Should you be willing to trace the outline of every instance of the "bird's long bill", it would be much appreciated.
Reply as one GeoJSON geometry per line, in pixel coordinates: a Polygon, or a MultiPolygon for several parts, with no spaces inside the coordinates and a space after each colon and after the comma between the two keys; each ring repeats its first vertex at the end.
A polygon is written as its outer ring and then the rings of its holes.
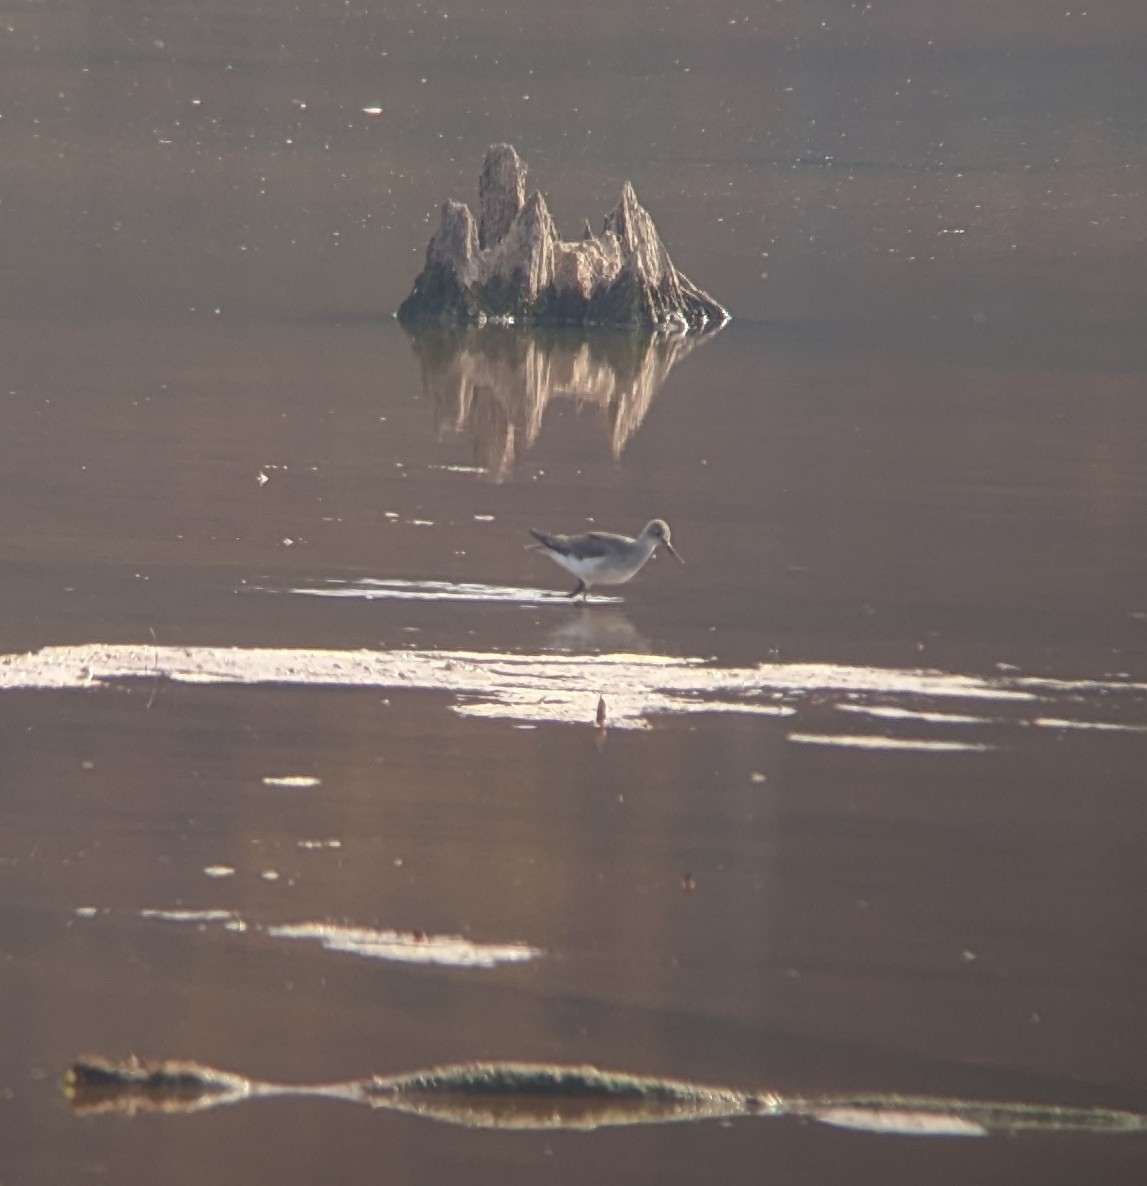
{"type": "Polygon", "coordinates": [[[681,556],[677,552],[668,540],[664,540],[664,545],[679,563],[683,564],[685,563],[681,556]]]}

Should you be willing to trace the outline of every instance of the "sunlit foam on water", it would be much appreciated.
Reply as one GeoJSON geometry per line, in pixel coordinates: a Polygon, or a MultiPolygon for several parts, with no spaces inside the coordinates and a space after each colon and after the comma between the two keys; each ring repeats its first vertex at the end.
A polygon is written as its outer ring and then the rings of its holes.
{"type": "Polygon", "coordinates": [[[853,716],[852,729],[827,727],[821,712],[815,730],[794,721],[790,737],[798,743],[941,752],[984,750],[1000,743],[1000,733],[1030,726],[1027,733],[1072,729],[1109,733],[1141,731],[1147,715],[1147,685],[1126,680],[1053,680],[1013,673],[979,676],[924,669],[881,668],[835,664],[768,663],[738,667],[688,657],[621,653],[589,656],[429,650],[332,650],[277,648],[229,648],[96,644],[48,648],[27,654],[0,656],[0,689],[98,688],[113,681],[138,679],[228,685],[251,684],[437,691],[453,697],[451,707],[457,714],[526,723],[596,723],[600,700],[608,728],[644,728],[655,715],[727,713],[784,718],[825,707],[844,709],[853,716]],[[857,716],[867,716],[881,732],[857,730],[857,716]]]}
{"type": "MultiPolygon", "coordinates": [[[[151,908],[138,911],[140,917],[150,921],[209,927],[218,926],[233,934],[261,934],[275,939],[315,941],[326,951],[376,960],[413,964],[489,970],[503,964],[525,963],[543,957],[544,950],[523,942],[488,943],[472,940],[461,936],[398,931],[311,921],[291,924],[257,925],[246,922],[237,912],[221,909],[166,909],[151,908]]],[[[108,912],[84,906],[75,911],[76,917],[89,919],[108,912]]]]}
{"type": "Polygon", "coordinates": [[[793,743],[888,751],[903,750],[925,752],[982,752],[996,747],[983,743],[886,736],[877,734],[809,734],[792,732],[787,739],[793,743]]]}
{"type": "Polygon", "coordinates": [[[463,968],[492,968],[500,964],[528,962],[542,956],[542,950],[523,943],[478,943],[456,935],[434,935],[417,932],[402,932],[319,923],[303,923],[266,927],[263,933],[276,938],[317,941],[325,950],[367,958],[406,963],[449,966],[463,968]]]}
{"type": "Polygon", "coordinates": [[[866,1132],[921,1136],[985,1137],[989,1131],[982,1123],[956,1114],[941,1114],[890,1107],[883,1109],[868,1107],[827,1106],[810,1112],[816,1119],[831,1126],[866,1132]]]}

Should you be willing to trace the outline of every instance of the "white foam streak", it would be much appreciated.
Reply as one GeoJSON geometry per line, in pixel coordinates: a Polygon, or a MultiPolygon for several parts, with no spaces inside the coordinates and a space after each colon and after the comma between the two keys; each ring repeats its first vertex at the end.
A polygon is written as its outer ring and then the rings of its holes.
{"type": "Polygon", "coordinates": [[[995,748],[989,744],[870,735],[791,733],[788,739],[792,742],[800,744],[883,750],[910,750],[938,752],[985,751],[995,748]]]}
{"type": "Polygon", "coordinates": [[[1128,679],[1097,680],[1093,679],[1071,680],[1036,677],[1024,677],[1014,680],[1018,686],[1031,689],[1038,694],[1071,693],[1080,694],[1116,692],[1147,694],[1147,683],[1135,682],[1128,679]]]}
{"type": "Polygon", "coordinates": [[[972,725],[990,725],[998,722],[993,718],[973,715],[931,711],[919,711],[897,708],[892,706],[845,704],[837,704],[836,708],[841,711],[856,713],[880,719],[914,721],[939,724],[972,725]]]}
{"type": "Polygon", "coordinates": [[[1147,733],[1147,724],[1141,725],[1112,722],[1090,721],[1075,719],[1040,717],[1031,722],[1038,727],[1065,730],[1091,730],[1109,732],[1147,733]]]}
{"type": "Polygon", "coordinates": [[[810,1115],[821,1122],[836,1127],[865,1132],[921,1136],[985,1137],[989,1132],[983,1125],[955,1114],[941,1114],[904,1109],[894,1110],[840,1106],[829,1106],[810,1110],[810,1115]]]}

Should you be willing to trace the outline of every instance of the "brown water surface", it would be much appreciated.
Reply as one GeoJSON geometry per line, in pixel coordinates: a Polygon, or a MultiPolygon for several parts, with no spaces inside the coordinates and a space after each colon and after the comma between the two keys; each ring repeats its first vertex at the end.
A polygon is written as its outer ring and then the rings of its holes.
{"type": "Polygon", "coordinates": [[[488,1132],[313,1100],[267,1100],[190,1116],[76,1117],[59,1092],[60,1075],[77,1053],[187,1057],[264,1080],[317,1083],[481,1058],[579,1063],[734,1087],[808,1093],[891,1092],[1145,1110],[1147,650],[1147,9],[1136,3],[834,3],[566,5],[173,3],[158,5],[0,5],[0,792],[0,1180],[16,1182],[478,1182],[1137,1183],[1147,1174],[1145,1138],[1043,1134],[976,1140],[878,1135],[761,1118],[592,1133],[488,1132]],[[605,212],[630,177],[682,267],[737,315],[726,331],[697,345],[507,333],[409,337],[390,317],[418,270],[434,207],[446,194],[469,199],[486,145],[515,142],[568,235],[605,212]],[[528,528],[637,530],[654,515],[669,520],[684,568],[665,556],[588,608],[563,601],[567,575],[525,547],[528,528]]]}

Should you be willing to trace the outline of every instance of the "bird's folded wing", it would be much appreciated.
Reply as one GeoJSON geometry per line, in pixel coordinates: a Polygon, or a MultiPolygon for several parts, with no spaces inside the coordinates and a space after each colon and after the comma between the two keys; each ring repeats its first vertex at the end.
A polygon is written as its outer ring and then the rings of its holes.
{"type": "Polygon", "coordinates": [[[568,553],[582,559],[590,559],[602,557],[610,554],[616,544],[620,542],[628,542],[615,535],[595,532],[573,537],[566,537],[562,540],[568,553]]]}

